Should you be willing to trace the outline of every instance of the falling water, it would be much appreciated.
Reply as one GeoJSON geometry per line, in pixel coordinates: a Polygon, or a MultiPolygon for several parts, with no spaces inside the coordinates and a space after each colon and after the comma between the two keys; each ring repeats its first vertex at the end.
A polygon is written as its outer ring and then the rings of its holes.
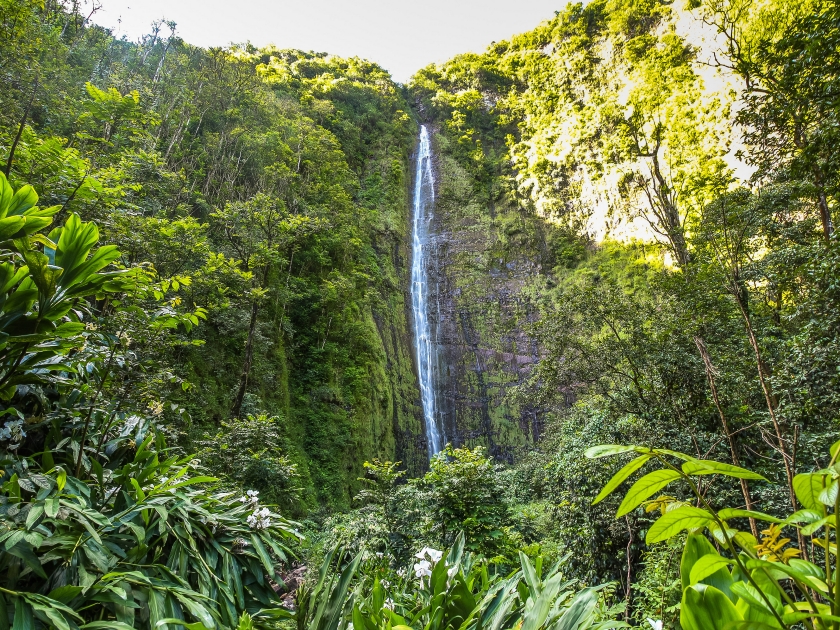
{"type": "Polygon", "coordinates": [[[426,273],[426,260],[429,229],[434,207],[434,179],[431,148],[428,132],[426,126],[421,126],[416,166],[415,185],[413,203],[413,251],[411,277],[412,281],[411,290],[414,317],[417,364],[428,449],[430,457],[442,450],[443,437],[436,408],[436,400],[434,388],[434,347],[428,315],[428,285],[426,273]]]}

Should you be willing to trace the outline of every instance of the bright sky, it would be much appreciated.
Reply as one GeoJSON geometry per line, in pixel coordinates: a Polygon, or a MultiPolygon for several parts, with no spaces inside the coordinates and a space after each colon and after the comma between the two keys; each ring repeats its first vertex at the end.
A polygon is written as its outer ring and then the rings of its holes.
{"type": "Polygon", "coordinates": [[[484,50],[490,43],[533,28],[565,5],[566,0],[409,0],[101,0],[102,8],[94,17],[95,23],[115,29],[115,34],[134,39],[149,31],[149,26],[156,18],[176,21],[178,34],[190,43],[206,47],[249,41],[258,46],[274,43],[279,47],[328,52],[342,56],[358,56],[372,60],[390,71],[395,80],[405,82],[414,72],[430,63],[443,61],[459,53],[484,50]]]}

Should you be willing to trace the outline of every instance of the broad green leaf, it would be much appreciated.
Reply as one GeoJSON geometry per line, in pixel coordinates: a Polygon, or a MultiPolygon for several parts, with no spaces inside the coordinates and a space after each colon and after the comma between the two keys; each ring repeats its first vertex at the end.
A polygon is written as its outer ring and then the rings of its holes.
{"type": "Polygon", "coordinates": [[[10,215],[19,215],[34,207],[38,201],[38,196],[33,187],[29,185],[24,185],[16,192],[10,201],[7,209],[3,216],[10,215]]]}
{"type": "Polygon", "coordinates": [[[625,480],[637,470],[643,466],[651,457],[651,455],[643,455],[632,460],[616,473],[601,491],[592,503],[594,505],[598,503],[609,495],[625,480]]]}
{"type": "Polygon", "coordinates": [[[32,505],[25,521],[25,526],[27,529],[31,529],[42,515],[44,514],[45,510],[44,504],[39,503],[32,505]]]}
{"type": "Polygon", "coordinates": [[[25,601],[23,597],[15,597],[15,609],[12,630],[35,630],[35,621],[32,608],[29,603],[25,601]]]}
{"type": "Polygon", "coordinates": [[[812,535],[822,528],[826,523],[830,523],[834,520],[834,515],[832,514],[809,524],[800,528],[801,534],[808,536],[812,535]]]}
{"type": "Polygon", "coordinates": [[[534,598],[538,597],[540,590],[540,580],[536,574],[535,570],[528,557],[522,552],[522,551],[518,551],[524,579],[527,586],[531,593],[531,597],[534,598]]]}
{"type": "Polygon", "coordinates": [[[599,445],[587,449],[584,454],[588,458],[592,459],[605,457],[634,451],[638,448],[634,446],[612,445],[599,445]]]}
{"type": "Polygon", "coordinates": [[[59,498],[57,495],[52,497],[48,497],[45,501],[45,510],[47,517],[54,518],[58,512],[59,508],[59,498]]]}
{"type": "Polygon", "coordinates": [[[754,518],[757,520],[774,523],[783,523],[783,520],[764,513],[750,510],[731,508],[726,508],[718,511],[718,516],[720,519],[725,521],[734,518],[754,518]]]}
{"type": "Polygon", "coordinates": [[[794,491],[799,502],[806,508],[821,511],[825,508],[819,500],[820,493],[826,488],[828,477],[824,474],[810,473],[796,475],[793,480],[794,491]]]}
{"type": "Polygon", "coordinates": [[[734,564],[732,560],[723,557],[719,555],[710,553],[699,558],[692,567],[690,575],[690,585],[697,584],[722,569],[727,570],[726,567],[731,564],[734,564]]]}
{"type": "Polygon", "coordinates": [[[781,602],[774,594],[760,591],[752,585],[746,582],[737,582],[732,585],[732,592],[742,599],[762,612],[771,615],[775,612],[780,613],[782,609],[781,602]]]}
{"type": "Polygon", "coordinates": [[[719,474],[740,479],[751,480],[766,480],[762,475],[734,465],[719,462],[711,460],[693,460],[685,462],[682,466],[683,472],[688,475],[698,475],[719,474]]]}
{"type": "Polygon", "coordinates": [[[628,491],[618,509],[616,517],[620,517],[630,512],[657,492],[672,482],[681,478],[679,471],[667,469],[652,472],[645,475],[635,482],[628,491]]]}
{"type": "Polygon", "coordinates": [[[824,517],[824,513],[821,511],[817,511],[809,509],[800,509],[789,516],[782,522],[785,524],[809,524],[820,520],[824,517]]]}
{"type": "Polygon", "coordinates": [[[700,584],[691,586],[684,590],[680,610],[680,624],[684,630],[726,630],[727,625],[744,620],[738,612],[728,597],[715,587],[700,584]]]}
{"type": "Polygon", "coordinates": [[[175,489],[195,484],[206,483],[212,483],[220,480],[216,477],[204,476],[196,476],[177,483],[176,484],[166,485],[167,489],[175,489]]]}
{"type": "Polygon", "coordinates": [[[201,603],[181,593],[177,590],[173,590],[175,597],[186,607],[190,614],[200,621],[208,630],[215,630],[216,624],[207,608],[201,603]]]}
{"type": "Polygon", "coordinates": [[[14,191],[7,179],[4,173],[0,172],[0,217],[5,217],[8,213],[9,206],[12,198],[14,195],[14,191]]]}
{"type": "Polygon", "coordinates": [[[83,591],[82,587],[70,585],[66,585],[55,589],[48,594],[49,598],[60,602],[64,604],[67,604],[83,591]]]}
{"type": "Polygon", "coordinates": [[[13,216],[0,219],[0,241],[10,240],[16,236],[23,229],[27,219],[23,216],[13,216]]]}
{"type": "Polygon", "coordinates": [[[818,500],[825,505],[830,506],[834,505],[837,499],[840,486],[837,480],[834,480],[828,487],[821,491],[818,496],[818,500]]]}
{"type": "Polygon", "coordinates": [[[667,512],[656,521],[647,532],[646,541],[649,544],[669,539],[681,531],[703,527],[713,520],[710,512],[691,506],[681,506],[675,510],[667,512]]]}
{"type": "Polygon", "coordinates": [[[250,538],[255,550],[267,573],[273,577],[275,572],[273,563],[262,542],[257,535],[252,533],[250,538]]]}
{"type": "MultiPolygon", "coordinates": [[[[690,534],[686,540],[680,562],[680,573],[683,590],[692,584],[691,577],[694,567],[700,560],[706,557],[721,558],[715,548],[703,534],[690,534]]],[[[729,596],[733,577],[725,567],[721,568],[697,581],[717,588],[729,596]]]]}
{"type": "Polygon", "coordinates": [[[598,602],[598,598],[597,591],[592,588],[586,588],[578,593],[574,598],[570,606],[553,627],[553,630],[577,630],[592,613],[598,602]]]}

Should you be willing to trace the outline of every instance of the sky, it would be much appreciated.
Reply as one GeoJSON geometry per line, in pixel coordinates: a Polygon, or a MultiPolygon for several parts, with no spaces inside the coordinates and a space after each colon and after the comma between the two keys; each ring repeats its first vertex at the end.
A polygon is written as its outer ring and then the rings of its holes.
{"type": "Polygon", "coordinates": [[[531,29],[550,17],[565,4],[565,0],[185,0],[100,0],[102,7],[94,16],[93,21],[133,40],[148,32],[152,20],[161,19],[176,21],[178,34],[189,43],[206,47],[249,41],[258,46],[274,44],[279,47],[328,52],[341,56],[359,56],[375,62],[390,71],[395,81],[404,82],[415,72],[430,63],[444,61],[462,52],[481,52],[491,43],[531,29]]]}

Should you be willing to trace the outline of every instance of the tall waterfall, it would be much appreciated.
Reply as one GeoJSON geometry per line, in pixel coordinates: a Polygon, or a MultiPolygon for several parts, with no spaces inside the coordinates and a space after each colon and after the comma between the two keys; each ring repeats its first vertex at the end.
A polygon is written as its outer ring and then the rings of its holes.
{"type": "Polygon", "coordinates": [[[429,456],[433,456],[442,449],[443,438],[441,426],[436,407],[435,382],[435,347],[428,315],[428,282],[426,270],[429,229],[434,209],[434,178],[431,146],[427,127],[423,125],[420,132],[418,152],[416,162],[415,184],[413,202],[413,248],[411,278],[411,291],[414,319],[417,366],[429,456]]]}

